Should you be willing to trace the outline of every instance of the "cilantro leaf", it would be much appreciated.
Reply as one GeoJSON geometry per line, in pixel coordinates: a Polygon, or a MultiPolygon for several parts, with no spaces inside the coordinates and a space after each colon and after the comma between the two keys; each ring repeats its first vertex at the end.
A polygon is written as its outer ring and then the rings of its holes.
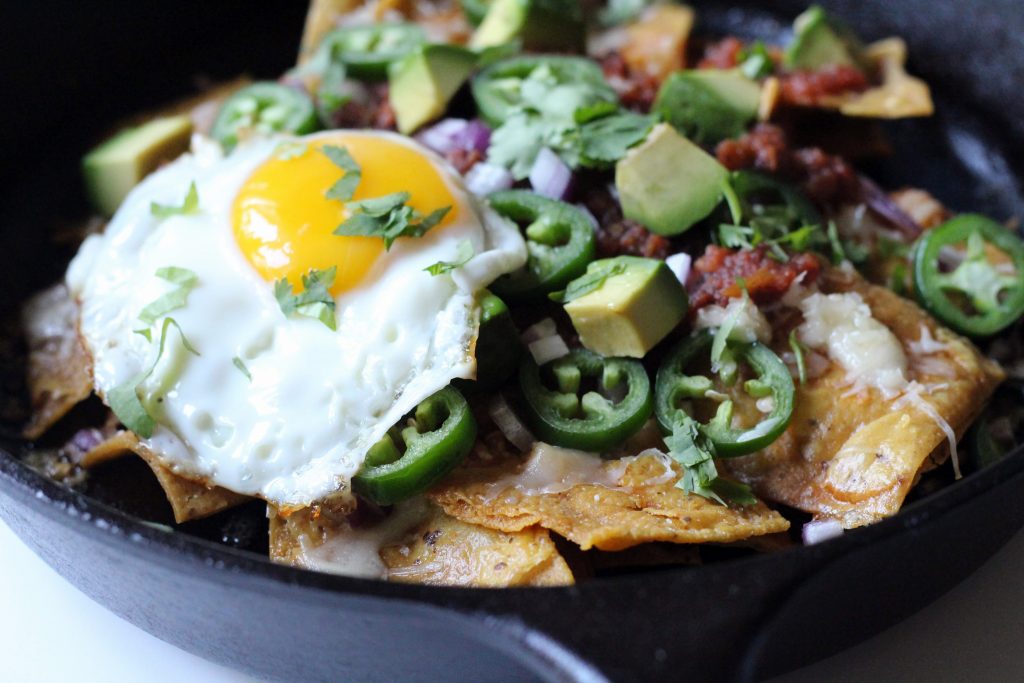
{"type": "Polygon", "coordinates": [[[346,148],[328,145],[321,148],[322,152],[337,166],[344,171],[344,175],[327,190],[326,197],[333,200],[348,201],[352,198],[361,180],[361,168],[350,154],[346,148]]]}
{"type": "Polygon", "coordinates": [[[332,330],[336,330],[335,309],[335,301],[329,290],[336,277],[336,266],[323,270],[310,270],[308,274],[302,276],[302,283],[304,291],[296,296],[292,286],[285,277],[275,283],[274,294],[283,314],[287,317],[294,314],[316,319],[332,330]]]}
{"type": "Polygon", "coordinates": [[[749,487],[743,484],[720,478],[714,462],[715,452],[713,443],[700,432],[698,424],[691,417],[680,411],[677,415],[672,433],[665,437],[668,455],[683,467],[683,475],[675,486],[689,493],[704,497],[724,505],[730,502],[742,505],[755,504],[757,501],[749,487]]]}
{"type": "Polygon", "coordinates": [[[111,409],[121,422],[130,430],[143,438],[151,437],[156,425],[154,417],[147,411],[138,394],[138,387],[152,374],[164,353],[169,328],[173,325],[179,333],[184,349],[195,355],[199,355],[198,351],[190,344],[177,322],[172,317],[166,317],[162,324],[156,357],[150,367],[110,390],[106,396],[111,409]]]}
{"type": "Polygon", "coordinates": [[[740,71],[748,78],[752,80],[758,80],[770,76],[774,71],[774,62],[764,43],[761,41],[757,41],[751,45],[742,49],[737,56],[740,71]]]}
{"type": "Polygon", "coordinates": [[[806,384],[807,375],[806,368],[806,363],[804,353],[804,348],[797,338],[795,329],[790,332],[789,339],[789,344],[794,354],[797,366],[799,380],[801,385],[806,384]]]}
{"type": "Polygon", "coordinates": [[[170,266],[161,268],[156,271],[156,276],[178,286],[147,305],[139,315],[139,319],[143,322],[151,325],[159,318],[186,305],[188,296],[198,283],[198,277],[192,270],[170,266]]]}
{"type": "Polygon", "coordinates": [[[252,376],[250,372],[244,362],[240,357],[236,356],[232,360],[233,365],[251,382],[252,380],[252,376]]]}
{"type": "Polygon", "coordinates": [[[451,271],[463,266],[476,254],[472,244],[469,240],[462,240],[457,244],[456,260],[451,262],[439,261],[423,269],[434,277],[451,271]]]}
{"type": "Polygon", "coordinates": [[[451,209],[451,206],[440,208],[424,217],[406,203],[411,196],[406,192],[398,192],[380,197],[348,203],[348,207],[355,212],[335,229],[334,234],[344,236],[373,236],[383,238],[386,250],[390,249],[397,237],[420,237],[441,222],[451,209]]]}
{"type": "Polygon", "coordinates": [[[654,117],[624,111],[619,113],[589,120],[583,123],[579,130],[579,163],[583,166],[593,168],[602,168],[609,167],[626,155],[628,149],[641,142],[646,138],[655,121],[654,117]]]}
{"type": "Polygon", "coordinates": [[[176,215],[186,215],[198,213],[199,207],[199,199],[197,190],[194,180],[190,186],[181,206],[163,205],[156,202],[152,202],[150,208],[151,214],[159,218],[165,218],[176,215]]]}
{"type": "Polygon", "coordinates": [[[609,278],[625,273],[626,267],[624,263],[611,261],[590,267],[585,274],[571,281],[563,292],[555,292],[548,296],[551,300],[567,303],[586,295],[601,288],[609,278]]]}

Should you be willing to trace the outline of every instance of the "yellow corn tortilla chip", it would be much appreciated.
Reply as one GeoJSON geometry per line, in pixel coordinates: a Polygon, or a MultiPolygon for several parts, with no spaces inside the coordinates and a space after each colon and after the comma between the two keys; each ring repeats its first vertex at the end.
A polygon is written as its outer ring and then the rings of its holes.
{"type": "Polygon", "coordinates": [[[514,532],[537,525],[549,529],[579,545],[582,549],[621,550],[645,543],[661,541],[675,543],[731,542],[787,530],[789,522],[762,503],[743,507],[726,507],[677,488],[674,483],[680,472],[666,479],[665,462],[652,455],[642,455],[630,461],[624,470],[618,461],[607,461],[603,466],[608,474],[621,472],[618,487],[612,488],[597,484],[582,483],[554,492],[522,491],[511,485],[495,488],[495,482],[509,481],[520,470],[522,462],[508,458],[487,462],[471,462],[457,470],[427,495],[448,513],[464,521],[507,532],[514,532]]]}
{"type": "MultiPolygon", "coordinates": [[[[573,575],[546,530],[535,528],[509,533],[505,533],[459,521],[448,515],[435,505],[424,504],[420,513],[405,519],[378,522],[381,530],[374,537],[384,574],[390,580],[418,584],[487,587],[568,585],[573,583],[573,575]]],[[[326,544],[364,543],[365,534],[357,540],[344,518],[337,513],[327,514],[315,508],[308,508],[285,516],[270,508],[270,557],[276,562],[318,569],[329,569],[329,563],[311,562],[307,554],[311,548],[321,548],[326,544]]]]}
{"type": "MultiPolygon", "coordinates": [[[[887,326],[901,342],[910,364],[908,379],[925,387],[920,399],[886,398],[872,388],[853,393],[842,368],[832,363],[824,373],[796,387],[795,409],[790,427],[776,442],[757,454],[723,461],[731,473],[751,485],[759,496],[813,513],[818,518],[837,519],[846,529],[874,522],[897,512],[920,473],[949,457],[946,433],[927,411],[933,410],[961,437],[1004,376],[998,365],[981,355],[971,343],[942,327],[915,304],[884,288],[869,284],[857,274],[834,268],[824,273],[818,283],[823,292],[858,292],[870,307],[875,318],[887,326]],[[942,346],[924,353],[919,343],[922,327],[942,346]],[[924,400],[931,408],[921,407],[924,400]]],[[[740,415],[751,407],[735,395],[740,415]]]]}
{"type": "Polygon", "coordinates": [[[150,467],[164,491],[177,523],[181,523],[207,517],[250,500],[247,496],[241,495],[220,487],[211,487],[204,483],[189,479],[175,473],[161,463],[158,457],[141,443],[136,435],[127,431],[120,431],[88,452],[85,459],[92,466],[131,452],[142,458],[150,467]]]}
{"type": "Polygon", "coordinates": [[[37,439],[79,403],[92,394],[91,362],[79,338],[77,330],[78,309],[65,285],[58,284],[32,297],[24,306],[22,318],[29,353],[27,380],[33,414],[22,432],[27,439],[37,439]]]}

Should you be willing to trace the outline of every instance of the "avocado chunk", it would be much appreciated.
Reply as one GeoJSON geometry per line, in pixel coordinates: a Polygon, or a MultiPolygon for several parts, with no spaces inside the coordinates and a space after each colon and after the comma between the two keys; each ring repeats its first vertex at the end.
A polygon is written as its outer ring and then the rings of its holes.
{"type": "Polygon", "coordinates": [[[578,2],[567,0],[494,0],[482,22],[471,38],[469,45],[474,50],[497,46],[518,40],[526,50],[533,51],[551,50],[561,52],[579,52],[584,48],[585,34],[582,13],[578,2]]]}
{"type": "Polygon", "coordinates": [[[816,70],[829,65],[843,65],[861,68],[859,54],[862,50],[859,40],[845,27],[836,22],[818,5],[809,8],[794,20],[794,38],[784,54],[784,65],[791,69],[816,70]]]}
{"type": "Polygon", "coordinates": [[[82,166],[86,192],[95,209],[105,216],[112,216],[131,189],[163,162],[176,158],[188,149],[192,131],[192,122],[190,116],[182,115],[154,119],[140,126],[126,129],[97,146],[83,158],[82,166]]]}
{"type": "Polygon", "coordinates": [[[737,70],[721,70],[705,69],[675,72],[662,84],[654,104],[654,110],[679,131],[698,144],[715,144],[724,139],[741,135],[752,120],[757,116],[761,92],[760,86],[737,70]]]}
{"type": "Polygon", "coordinates": [[[673,235],[682,233],[710,214],[721,201],[728,172],[719,162],[680,134],[670,124],[662,123],[654,127],[644,142],[630,150],[616,165],[615,181],[624,215],[628,219],[638,221],[652,231],[662,235],[673,235]]]}
{"type": "Polygon", "coordinates": [[[471,51],[455,45],[432,44],[423,46],[389,65],[389,100],[395,112],[399,131],[404,134],[408,134],[444,114],[451,99],[468,78],[476,64],[477,56],[471,51]]]}
{"type": "Polygon", "coordinates": [[[681,322],[687,312],[688,302],[684,288],[664,261],[630,256],[620,256],[591,262],[586,273],[568,286],[565,296],[570,297],[575,285],[583,294],[565,303],[565,308],[585,348],[607,357],[628,357],[641,358],[681,322]]]}

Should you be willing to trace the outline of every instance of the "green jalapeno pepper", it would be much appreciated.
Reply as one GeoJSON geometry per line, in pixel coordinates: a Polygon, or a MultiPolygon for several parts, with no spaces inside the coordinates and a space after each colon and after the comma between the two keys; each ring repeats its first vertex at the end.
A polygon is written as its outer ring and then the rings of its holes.
{"type": "Polygon", "coordinates": [[[915,291],[921,304],[945,324],[963,334],[979,337],[990,336],[1008,327],[1024,314],[1024,242],[1010,230],[980,215],[967,214],[959,216],[925,233],[913,250],[913,276],[915,291]],[[944,247],[951,248],[966,243],[965,259],[950,272],[940,270],[939,256],[944,247]],[[1008,258],[1014,272],[1002,272],[987,259],[986,244],[1003,252],[1008,258]]]}
{"type": "Polygon", "coordinates": [[[349,75],[360,80],[382,80],[387,78],[387,69],[389,64],[403,57],[425,43],[427,39],[424,29],[417,24],[405,23],[382,23],[372,25],[350,26],[337,29],[328,34],[321,43],[321,50],[328,52],[330,60],[344,65],[349,75]]]}
{"type": "MultiPolygon", "coordinates": [[[[732,426],[733,404],[731,400],[722,401],[713,419],[699,426],[700,430],[711,440],[719,457],[731,457],[747,454],[763,448],[775,441],[787,428],[792,416],[795,388],[787,367],[777,355],[767,347],[756,343],[730,345],[729,350],[737,362],[745,362],[756,372],[756,378],[747,381],[744,386],[747,393],[756,398],[772,397],[773,403],[771,411],[755,426],[746,428],[732,426]]],[[[666,432],[671,432],[681,409],[680,404],[683,400],[703,399],[713,387],[711,379],[705,376],[687,374],[686,369],[691,363],[710,354],[714,336],[706,332],[699,332],[680,342],[667,356],[658,371],[655,384],[655,412],[659,423],[666,432]]]]}
{"type": "Polygon", "coordinates": [[[548,294],[564,289],[569,282],[583,274],[596,253],[594,232],[590,221],[584,213],[574,206],[523,190],[508,190],[491,194],[487,200],[497,213],[518,223],[527,225],[524,232],[527,240],[528,262],[523,269],[501,277],[490,286],[493,291],[507,302],[516,303],[545,300],[548,294]]]}
{"type": "Polygon", "coordinates": [[[605,358],[586,350],[578,349],[539,368],[529,357],[520,364],[519,382],[523,400],[524,416],[537,437],[553,445],[595,452],[601,452],[621,443],[640,429],[652,413],[653,401],[650,380],[640,361],[622,358],[605,358]],[[594,388],[578,395],[590,385],[594,388]]]}
{"type": "Polygon", "coordinates": [[[300,135],[312,132],[317,129],[317,117],[313,103],[308,96],[296,89],[273,82],[257,82],[238,91],[224,102],[212,127],[211,136],[222,144],[225,149],[230,151],[238,142],[239,131],[250,129],[263,133],[283,132],[300,135]]]}
{"type": "Polygon", "coordinates": [[[389,505],[411,497],[425,490],[442,478],[466,457],[475,442],[477,430],[476,423],[465,399],[457,390],[449,386],[421,402],[414,412],[414,425],[402,426],[408,423],[404,419],[368,452],[361,470],[352,480],[355,492],[381,505],[389,505]],[[404,453],[399,449],[399,444],[404,444],[404,453]]]}
{"type": "Polygon", "coordinates": [[[483,21],[494,0],[460,0],[461,7],[466,18],[473,26],[479,26],[483,21]]]}
{"type": "Polygon", "coordinates": [[[477,372],[476,386],[486,390],[495,389],[504,383],[517,369],[523,349],[518,330],[505,303],[498,297],[485,290],[480,302],[481,309],[480,330],[476,346],[477,372]]]}
{"type": "Polygon", "coordinates": [[[543,55],[533,55],[508,58],[494,63],[482,70],[472,81],[471,88],[481,117],[492,127],[500,126],[512,112],[521,108],[523,103],[522,84],[537,69],[545,68],[554,84],[586,90],[588,99],[617,103],[617,95],[607,83],[599,66],[593,60],[578,57],[543,55]]]}

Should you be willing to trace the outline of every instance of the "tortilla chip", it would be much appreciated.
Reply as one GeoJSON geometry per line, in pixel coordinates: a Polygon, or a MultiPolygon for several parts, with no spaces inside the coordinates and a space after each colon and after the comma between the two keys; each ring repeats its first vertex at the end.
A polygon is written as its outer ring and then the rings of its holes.
{"type": "Polygon", "coordinates": [[[31,440],[39,438],[75,406],[92,394],[91,362],[79,338],[77,330],[78,309],[65,284],[58,284],[32,297],[23,308],[23,326],[29,351],[27,380],[33,414],[23,430],[24,437],[31,440]]]}
{"type": "Polygon", "coordinates": [[[935,112],[929,86],[921,80],[906,73],[907,45],[901,38],[890,38],[868,45],[864,55],[882,75],[882,84],[863,91],[827,98],[823,104],[825,108],[835,109],[845,116],[890,119],[930,116],[935,112]]]}
{"type": "Polygon", "coordinates": [[[310,549],[322,548],[327,544],[365,544],[367,537],[379,548],[380,572],[390,580],[419,584],[488,587],[568,585],[573,583],[573,575],[546,530],[535,528],[512,533],[504,533],[455,520],[435,505],[414,503],[413,515],[395,514],[371,527],[352,530],[345,519],[311,508],[285,516],[270,508],[270,557],[276,562],[325,571],[331,571],[330,561],[309,559],[310,549]]]}
{"type": "Polygon", "coordinates": [[[451,515],[467,522],[506,532],[515,532],[538,525],[551,530],[579,545],[582,549],[621,550],[649,542],[693,543],[714,542],[725,543],[787,530],[790,524],[780,515],[762,503],[738,508],[726,507],[675,487],[679,469],[666,478],[666,466],[663,460],[653,455],[642,455],[624,462],[612,460],[604,463],[605,474],[618,480],[618,487],[612,488],[597,484],[581,483],[553,492],[521,491],[512,483],[523,462],[509,458],[488,462],[468,462],[427,495],[451,515]]]}
{"type": "Polygon", "coordinates": [[[90,450],[83,461],[83,466],[92,466],[130,452],[138,455],[149,465],[165,493],[177,523],[181,523],[207,517],[247,501],[249,497],[218,487],[213,487],[178,475],[162,464],[158,457],[141,443],[136,435],[127,431],[119,431],[104,442],[90,450]]]}
{"type": "MultiPolygon", "coordinates": [[[[823,292],[858,292],[870,307],[875,318],[890,328],[903,345],[910,364],[909,379],[924,387],[919,398],[886,398],[872,388],[853,393],[842,368],[830,363],[824,373],[797,387],[794,415],[790,427],[777,441],[759,453],[722,462],[735,476],[751,485],[759,496],[813,513],[818,519],[837,519],[846,529],[874,522],[896,513],[920,474],[949,457],[946,433],[926,411],[934,411],[961,437],[1004,376],[998,365],[981,355],[971,343],[939,325],[915,304],[884,288],[869,284],[855,273],[834,269],[824,272],[818,283],[823,292]],[[919,342],[924,328],[942,348],[923,350],[919,342]]],[[[751,409],[739,394],[735,395],[739,415],[751,409]]]]}

